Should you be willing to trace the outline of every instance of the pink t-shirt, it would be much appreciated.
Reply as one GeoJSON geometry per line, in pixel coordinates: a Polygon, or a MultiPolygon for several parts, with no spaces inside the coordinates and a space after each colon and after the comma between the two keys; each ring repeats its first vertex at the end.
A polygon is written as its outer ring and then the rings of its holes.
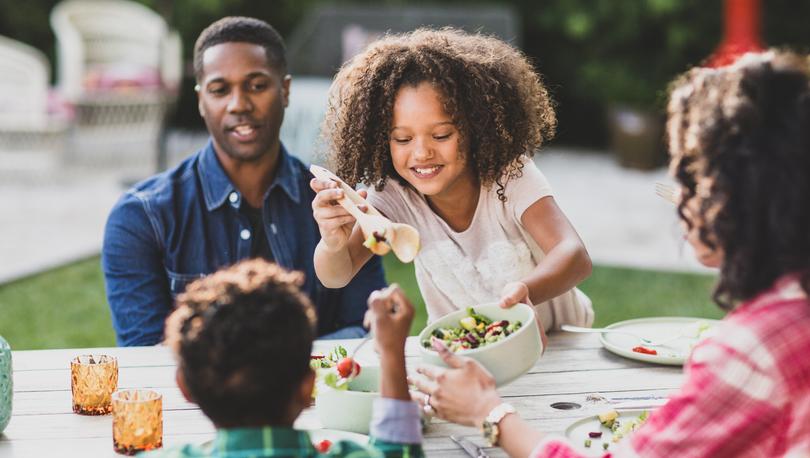
{"type": "MultiPolygon", "coordinates": [[[[382,191],[369,190],[368,201],[376,208],[392,220],[413,225],[420,233],[421,249],[414,261],[417,281],[426,304],[429,322],[458,309],[497,301],[506,283],[522,279],[530,273],[545,255],[521,224],[521,217],[528,207],[540,199],[551,196],[551,186],[531,159],[525,158],[522,176],[508,181],[505,187],[506,202],[499,201],[496,186],[489,189],[482,187],[472,222],[466,230],[458,232],[449,227],[445,221],[431,210],[424,196],[392,179],[388,180],[382,191]]],[[[589,327],[594,319],[590,300],[581,292],[575,288],[545,303],[536,305],[542,322],[547,329],[558,328],[562,323],[589,327]]]]}
{"type": "MultiPolygon", "coordinates": [[[[810,301],[795,277],[788,276],[779,281],[772,289],[751,301],[740,305],[723,320],[715,336],[707,339],[695,347],[685,367],[686,384],[664,406],[651,414],[647,422],[621,444],[617,450],[604,455],[615,457],[691,457],[698,458],[723,457],[810,457],[810,301]]],[[[541,442],[530,456],[536,458],[572,458],[585,456],[563,438],[550,436],[541,442]]]]}

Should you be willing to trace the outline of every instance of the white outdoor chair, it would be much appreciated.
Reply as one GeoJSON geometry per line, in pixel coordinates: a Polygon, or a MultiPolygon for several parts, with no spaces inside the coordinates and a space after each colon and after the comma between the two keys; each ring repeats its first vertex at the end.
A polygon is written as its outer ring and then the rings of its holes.
{"type": "Polygon", "coordinates": [[[181,45],[179,35],[169,29],[161,16],[143,5],[125,0],[67,0],[57,5],[51,12],[50,21],[57,39],[58,87],[65,98],[75,106],[75,132],[71,139],[70,153],[75,161],[139,166],[142,172],[153,167],[160,135],[167,112],[176,99],[182,73],[181,45]]]}
{"type": "Polygon", "coordinates": [[[56,153],[53,158],[58,160],[58,154],[63,142],[65,129],[64,120],[49,116],[48,109],[50,67],[46,57],[39,50],[20,42],[0,36],[0,149],[4,159],[0,167],[8,168],[13,156],[17,156],[21,162],[33,163],[30,155],[15,154],[21,152],[33,152],[56,153]]]}

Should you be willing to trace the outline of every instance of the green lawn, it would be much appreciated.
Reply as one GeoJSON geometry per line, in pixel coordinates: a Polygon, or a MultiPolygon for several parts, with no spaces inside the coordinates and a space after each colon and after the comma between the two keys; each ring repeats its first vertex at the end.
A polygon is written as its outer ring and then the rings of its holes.
{"type": "MultiPolygon", "coordinates": [[[[0,285],[0,334],[8,340],[14,349],[33,349],[79,347],[113,346],[115,342],[105,298],[98,257],[77,263],[4,285],[0,285]]],[[[714,277],[703,275],[669,273],[597,266],[592,276],[580,286],[592,298],[596,312],[596,327],[625,319],[648,316],[679,315],[718,318],[722,313],[709,299],[714,277]]],[[[426,316],[413,273],[413,266],[400,264],[390,255],[384,259],[388,280],[400,284],[411,299],[416,301],[418,312],[412,329],[415,333],[424,326],[426,316]]]]}

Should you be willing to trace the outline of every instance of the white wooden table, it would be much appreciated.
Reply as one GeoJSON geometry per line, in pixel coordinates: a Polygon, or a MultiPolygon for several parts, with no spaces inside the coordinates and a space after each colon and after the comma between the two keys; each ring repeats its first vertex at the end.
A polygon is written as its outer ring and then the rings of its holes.
{"type": "MultiPolygon", "coordinates": [[[[102,353],[116,356],[119,360],[119,388],[149,388],[162,393],[164,413],[164,446],[170,446],[188,442],[200,443],[213,438],[214,428],[200,410],[183,399],[174,381],[175,364],[168,348],[158,346],[134,348],[71,349],[13,352],[14,374],[13,416],[4,434],[0,435],[0,458],[59,457],[116,457],[112,447],[111,416],[82,416],[72,413],[69,365],[70,358],[80,354],[102,353]]],[[[529,373],[499,391],[533,425],[542,431],[560,433],[574,420],[605,410],[605,406],[585,400],[588,394],[600,393],[608,397],[663,396],[680,386],[682,379],[682,368],[650,365],[618,357],[601,348],[596,334],[578,334],[556,333],[551,336],[548,350],[529,373]],[[561,410],[550,407],[556,402],[576,402],[583,408],[572,410],[561,410]]],[[[462,457],[466,456],[449,438],[450,434],[465,436],[482,446],[483,441],[475,429],[442,422],[434,422],[425,433],[425,448],[429,456],[462,457]]],[[[316,341],[316,351],[326,352],[338,343],[350,350],[360,340],[316,341]]],[[[313,410],[309,408],[298,420],[296,427],[311,429],[320,426],[313,410]]],[[[420,363],[415,350],[416,341],[412,339],[408,346],[408,364],[411,369],[420,363]]],[[[370,344],[357,354],[358,362],[376,358],[370,344]]],[[[492,457],[505,455],[498,448],[487,451],[492,457]]]]}

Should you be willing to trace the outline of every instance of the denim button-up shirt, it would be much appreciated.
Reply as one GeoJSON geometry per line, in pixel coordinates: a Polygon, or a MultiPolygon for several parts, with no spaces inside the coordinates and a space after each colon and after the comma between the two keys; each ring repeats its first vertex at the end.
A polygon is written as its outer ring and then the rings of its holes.
{"type": "MultiPolygon", "coordinates": [[[[106,224],[102,256],[107,294],[118,344],[123,346],[156,344],[163,339],[164,320],[173,308],[174,299],[191,282],[250,256],[251,242],[250,220],[239,210],[244,200],[223,170],[210,140],[204,148],[174,168],[143,181],[125,193],[113,208],[106,224]]],[[[302,290],[310,297],[317,309],[319,336],[342,328],[361,325],[369,293],[385,285],[380,258],[374,257],[347,286],[341,289],[328,289],[321,284],[314,271],[313,257],[320,235],[310,207],[315,194],[309,186],[311,175],[302,162],[289,155],[282,145],[275,179],[265,195],[262,215],[265,231],[275,262],[286,268],[304,272],[305,280],[302,290]]]]}

